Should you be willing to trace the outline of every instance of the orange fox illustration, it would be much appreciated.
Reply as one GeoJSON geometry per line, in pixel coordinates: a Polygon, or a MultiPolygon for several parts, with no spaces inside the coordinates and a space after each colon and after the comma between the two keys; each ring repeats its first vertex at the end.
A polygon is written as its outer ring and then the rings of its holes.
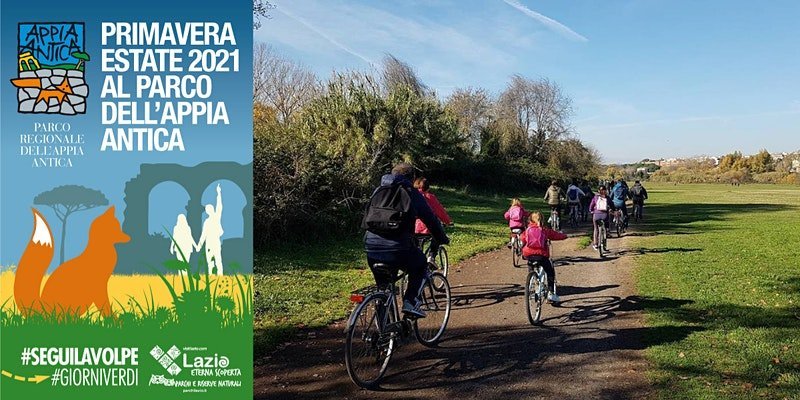
{"type": "Polygon", "coordinates": [[[131,238],[122,231],[120,224],[114,213],[113,205],[90,224],[89,237],[85,250],[78,256],[65,262],[56,269],[48,279],[41,290],[41,283],[54,254],[54,242],[51,230],[43,215],[33,208],[34,229],[30,240],[20,260],[16,273],[14,284],[14,296],[18,308],[25,315],[35,312],[54,312],[58,315],[65,313],[81,316],[93,303],[107,318],[111,313],[111,306],[108,296],[108,281],[116,265],[117,259],[115,244],[128,242],[131,238]]]}
{"type": "Polygon", "coordinates": [[[16,79],[11,79],[12,84],[17,87],[24,88],[39,88],[41,89],[37,98],[35,104],[42,100],[48,103],[51,98],[55,98],[59,104],[66,100],[69,104],[69,99],[65,96],[68,94],[73,94],[72,88],[67,79],[65,78],[61,84],[55,86],[55,89],[45,88],[41,88],[41,81],[37,78],[20,78],[16,79]]]}

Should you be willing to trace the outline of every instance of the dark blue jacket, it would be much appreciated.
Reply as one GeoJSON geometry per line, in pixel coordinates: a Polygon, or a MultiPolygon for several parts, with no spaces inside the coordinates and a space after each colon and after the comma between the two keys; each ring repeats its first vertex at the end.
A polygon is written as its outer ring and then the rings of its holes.
{"type": "Polygon", "coordinates": [[[623,207],[628,196],[628,188],[624,185],[618,181],[611,190],[609,194],[613,200],[615,207],[619,208],[623,207]],[[619,192],[619,195],[616,194],[619,192]]]}
{"type": "Polygon", "coordinates": [[[449,242],[439,221],[419,191],[414,189],[411,183],[404,176],[388,174],[382,177],[381,182],[381,186],[390,186],[397,183],[408,189],[411,199],[413,215],[409,215],[408,229],[391,236],[378,234],[367,231],[365,235],[365,248],[368,253],[379,252],[407,251],[416,247],[413,239],[414,229],[414,222],[417,217],[425,223],[434,239],[441,244],[447,244],[449,242]]]}

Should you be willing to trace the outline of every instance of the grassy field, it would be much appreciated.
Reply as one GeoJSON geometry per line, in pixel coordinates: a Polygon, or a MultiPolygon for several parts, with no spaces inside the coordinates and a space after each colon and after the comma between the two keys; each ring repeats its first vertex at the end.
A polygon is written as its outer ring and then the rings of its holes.
{"type": "MultiPolygon", "coordinates": [[[[299,327],[321,327],[347,316],[352,306],[349,300],[349,292],[375,282],[366,264],[361,235],[341,238],[320,244],[281,244],[256,254],[254,285],[255,289],[255,312],[256,324],[254,337],[256,358],[290,336],[299,327]]],[[[470,194],[447,188],[432,189],[455,222],[455,227],[448,230],[451,243],[448,250],[451,264],[482,252],[495,249],[503,245],[507,239],[507,227],[503,215],[510,203],[510,197],[470,194]]],[[[538,209],[544,212],[546,207],[540,196],[521,197],[528,210],[538,209]]]]}
{"type": "Polygon", "coordinates": [[[650,199],[645,209],[646,224],[638,226],[645,234],[634,243],[643,250],[643,255],[637,258],[639,291],[644,297],[648,328],[660,335],[649,334],[647,354],[654,366],[650,374],[664,399],[800,399],[800,252],[800,188],[768,185],[746,185],[738,187],[719,185],[649,185],[650,199]]]}
{"type": "MultiPolygon", "coordinates": [[[[141,313],[136,305],[159,307],[172,307],[173,299],[168,286],[156,275],[112,275],[108,283],[108,289],[113,311],[118,313],[130,310],[141,313]]],[[[2,311],[15,313],[15,305],[13,299],[14,274],[11,269],[7,269],[0,273],[0,303],[2,311]]],[[[211,282],[212,290],[223,296],[231,296],[236,306],[237,310],[241,308],[241,299],[233,292],[237,285],[234,277],[229,275],[221,277],[214,277],[211,282]]],[[[169,274],[164,276],[178,296],[183,294],[184,288],[178,275],[169,274]]],[[[47,280],[47,275],[42,282],[42,288],[47,280]]]]}

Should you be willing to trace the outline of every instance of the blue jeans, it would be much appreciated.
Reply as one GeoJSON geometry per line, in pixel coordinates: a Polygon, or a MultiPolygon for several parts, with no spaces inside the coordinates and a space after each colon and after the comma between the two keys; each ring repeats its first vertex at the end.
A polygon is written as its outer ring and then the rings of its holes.
{"type": "Polygon", "coordinates": [[[391,267],[396,270],[403,269],[408,275],[408,285],[405,293],[403,297],[404,301],[408,301],[416,305],[427,269],[427,259],[420,249],[416,248],[412,248],[404,251],[378,252],[367,252],[367,260],[372,272],[378,286],[386,285],[392,282],[394,276],[387,276],[382,273],[377,273],[373,266],[377,263],[382,263],[391,267]]]}

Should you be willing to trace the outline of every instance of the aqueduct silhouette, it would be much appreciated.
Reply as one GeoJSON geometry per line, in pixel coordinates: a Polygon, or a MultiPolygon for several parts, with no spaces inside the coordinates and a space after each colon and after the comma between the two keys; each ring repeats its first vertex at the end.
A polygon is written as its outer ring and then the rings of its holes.
{"type": "MultiPolygon", "coordinates": [[[[230,238],[223,241],[223,259],[240,264],[242,272],[252,272],[252,228],[253,206],[252,163],[242,164],[231,162],[205,162],[192,167],[175,164],[142,164],[138,175],[126,183],[124,200],[126,204],[122,228],[132,239],[129,243],[118,247],[117,273],[152,272],[153,267],[159,269],[163,262],[175,256],[169,254],[169,238],[151,235],[148,231],[149,196],[152,189],[161,182],[174,182],[183,187],[189,195],[186,211],[187,220],[193,232],[201,232],[204,207],[201,201],[204,190],[215,181],[228,180],[236,184],[241,190],[246,200],[246,204],[242,211],[243,225],[243,238],[230,238]]],[[[236,212],[232,210],[225,212],[236,212]]]]}

